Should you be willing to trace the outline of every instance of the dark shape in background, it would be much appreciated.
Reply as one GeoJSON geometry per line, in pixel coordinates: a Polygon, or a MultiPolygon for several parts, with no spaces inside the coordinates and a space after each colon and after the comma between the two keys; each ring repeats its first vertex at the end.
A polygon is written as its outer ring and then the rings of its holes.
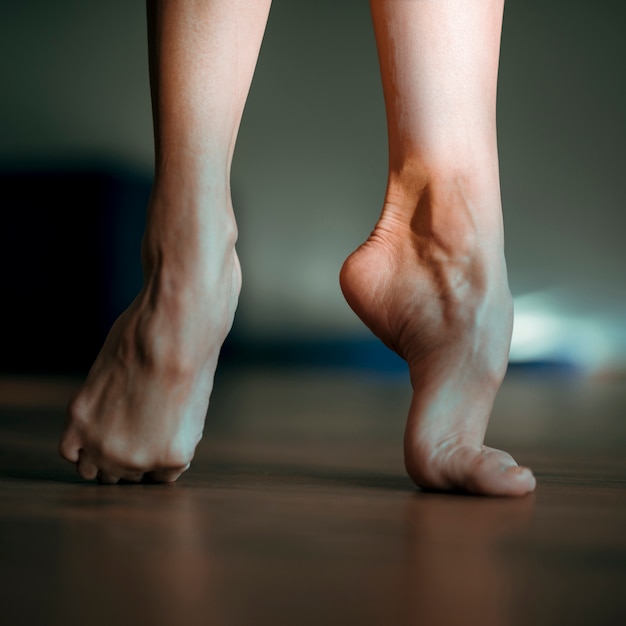
{"type": "Polygon", "coordinates": [[[2,268],[3,312],[3,339],[0,354],[0,370],[7,372],[83,372],[89,367],[114,319],[130,302],[141,284],[140,246],[151,182],[144,176],[109,164],[87,164],[45,165],[0,171],[0,181],[5,209],[3,227],[0,231],[0,264],[2,268]]]}

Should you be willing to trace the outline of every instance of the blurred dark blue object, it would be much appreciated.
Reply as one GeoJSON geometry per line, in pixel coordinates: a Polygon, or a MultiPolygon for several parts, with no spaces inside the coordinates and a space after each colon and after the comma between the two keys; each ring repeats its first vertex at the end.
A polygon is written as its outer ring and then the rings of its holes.
{"type": "Polygon", "coordinates": [[[0,234],[0,287],[2,291],[0,370],[4,372],[82,372],[89,367],[114,319],[130,302],[141,286],[140,245],[151,184],[150,175],[105,163],[84,163],[50,166],[1,166],[0,177],[4,221],[0,234]]]}

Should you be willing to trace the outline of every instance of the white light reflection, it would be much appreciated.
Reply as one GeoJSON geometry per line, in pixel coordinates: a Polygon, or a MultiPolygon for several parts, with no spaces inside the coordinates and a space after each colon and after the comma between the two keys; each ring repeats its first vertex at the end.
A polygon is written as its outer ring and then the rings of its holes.
{"type": "Polygon", "coordinates": [[[510,356],[510,362],[548,361],[568,364],[586,371],[591,371],[625,364],[626,333],[621,324],[612,323],[598,316],[580,315],[563,294],[555,290],[528,294],[514,298],[515,317],[510,356]]]}

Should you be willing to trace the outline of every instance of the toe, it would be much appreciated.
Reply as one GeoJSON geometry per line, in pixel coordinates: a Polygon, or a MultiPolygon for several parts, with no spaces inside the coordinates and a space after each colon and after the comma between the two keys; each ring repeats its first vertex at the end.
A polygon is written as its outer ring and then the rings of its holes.
{"type": "Polygon", "coordinates": [[[485,449],[468,468],[464,483],[465,489],[471,493],[496,496],[520,496],[532,492],[536,486],[536,481],[530,469],[518,466],[509,454],[497,450],[485,449]]]}
{"type": "Polygon", "coordinates": [[[77,470],[80,476],[86,480],[91,480],[95,479],[98,475],[99,471],[98,467],[92,458],[87,454],[83,451],[80,452],[79,457],[77,464],[77,470]]]}
{"type": "Polygon", "coordinates": [[[510,495],[524,495],[532,492],[536,489],[537,481],[530,467],[519,466],[514,468],[510,468],[506,473],[506,478],[510,495]]]}
{"type": "Polygon", "coordinates": [[[136,484],[142,482],[144,476],[144,472],[133,472],[129,473],[124,473],[120,479],[120,482],[125,483],[132,483],[136,484]]]}
{"type": "Polygon", "coordinates": [[[172,483],[178,480],[178,479],[189,467],[189,463],[184,467],[173,469],[166,469],[154,471],[146,474],[146,478],[152,482],[163,483],[172,483]]]}
{"type": "Polygon", "coordinates": [[[114,485],[118,483],[120,479],[117,475],[102,471],[98,471],[96,478],[100,484],[105,484],[114,485]]]}

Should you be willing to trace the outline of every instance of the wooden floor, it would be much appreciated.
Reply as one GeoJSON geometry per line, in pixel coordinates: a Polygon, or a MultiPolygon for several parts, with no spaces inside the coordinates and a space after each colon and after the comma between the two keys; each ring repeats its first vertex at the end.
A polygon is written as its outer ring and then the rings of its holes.
{"type": "Polygon", "coordinates": [[[489,437],[491,444],[504,446],[535,469],[540,483],[535,494],[521,499],[492,499],[419,492],[404,475],[401,458],[401,431],[409,393],[404,381],[333,372],[230,371],[219,376],[206,435],[191,469],[177,485],[101,486],[80,481],[71,466],[56,457],[56,442],[65,403],[76,381],[0,379],[0,623],[9,626],[188,625],[385,625],[626,625],[626,385],[623,379],[590,380],[516,375],[508,378],[496,406],[489,437]]]}

